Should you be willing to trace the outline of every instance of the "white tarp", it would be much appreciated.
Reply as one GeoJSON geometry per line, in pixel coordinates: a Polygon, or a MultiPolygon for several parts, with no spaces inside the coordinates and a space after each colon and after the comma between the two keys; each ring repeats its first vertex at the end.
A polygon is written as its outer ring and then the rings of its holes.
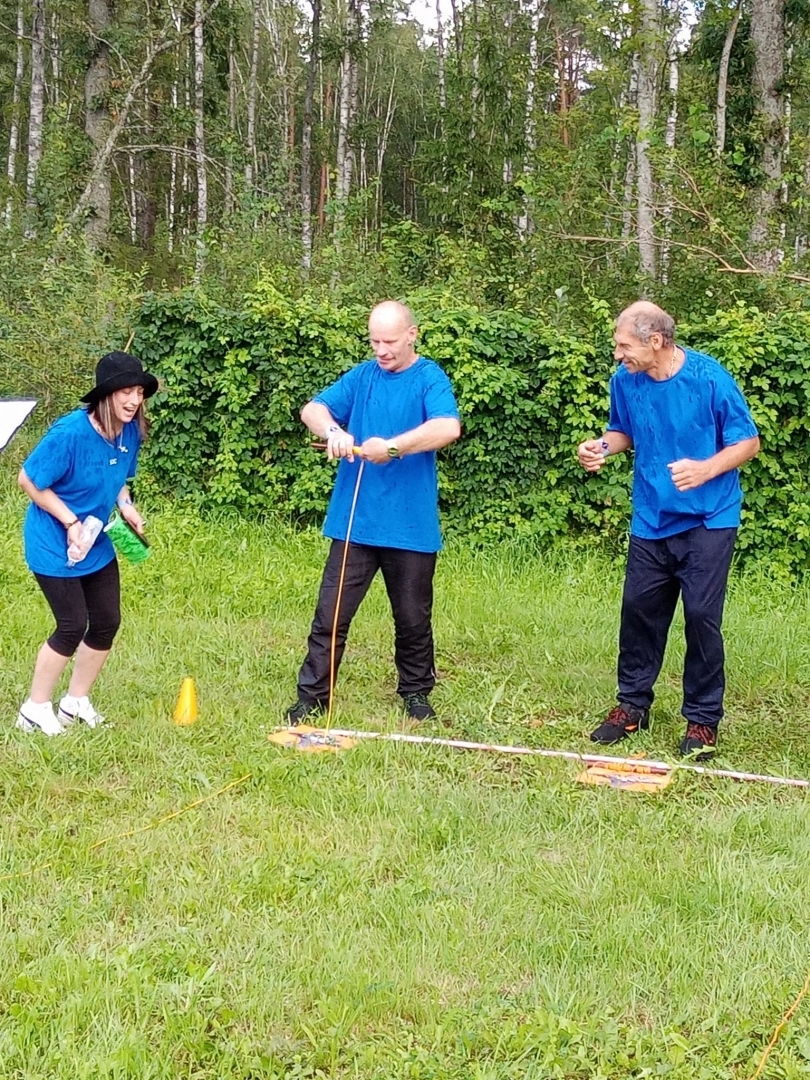
{"type": "Polygon", "coordinates": [[[36,400],[0,400],[0,452],[4,449],[29,416],[37,404],[36,400]]]}

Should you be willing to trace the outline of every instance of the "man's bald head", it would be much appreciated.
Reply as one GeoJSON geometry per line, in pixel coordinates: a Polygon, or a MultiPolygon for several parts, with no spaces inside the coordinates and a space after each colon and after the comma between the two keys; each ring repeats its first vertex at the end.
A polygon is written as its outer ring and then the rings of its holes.
{"type": "Polygon", "coordinates": [[[387,300],[377,304],[372,310],[369,319],[369,324],[373,322],[383,324],[393,329],[408,330],[416,325],[412,311],[404,304],[395,300],[387,300]]]}
{"type": "Polygon", "coordinates": [[[653,334],[659,334],[661,338],[661,347],[665,348],[674,344],[675,334],[675,321],[666,311],[649,301],[637,301],[622,311],[617,318],[615,325],[617,329],[621,326],[631,332],[633,336],[644,344],[648,344],[653,334]]]}
{"type": "Polygon", "coordinates": [[[369,336],[371,345],[380,367],[389,372],[396,373],[409,367],[418,359],[414,346],[418,332],[412,313],[406,305],[394,300],[388,300],[376,305],[371,312],[369,319],[369,336]]]}

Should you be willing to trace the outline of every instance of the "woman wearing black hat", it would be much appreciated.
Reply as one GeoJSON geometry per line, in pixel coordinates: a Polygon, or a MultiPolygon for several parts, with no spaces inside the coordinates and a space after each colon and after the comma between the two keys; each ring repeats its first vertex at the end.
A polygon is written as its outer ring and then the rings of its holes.
{"type": "Polygon", "coordinates": [[[127,484],[135,476],[138,453],[146,435],[143,401],[157,391],[157,381],[133,355],[113,351],[98,362],[95,387],[81,399],[87,405],[62,417],[49,430],[24,463],[18,481],[31,500],[24,523],[25,557],[56,619],[56,630],[39,649],[29,698],[20,708],[17,727],[55,736],[76,719],[95,727],[104,720],[91,705],[88,695],[107,658],[120,622],[120,581],[114,547],[103,531],[79,560],[68,560],[67,547],[81,548],[82,524],[89,515],[106,522],[114,506],[137,532],[143,533],[143,520],[133,504],[127,484]],[[51,698],[61,675],[75,654],[75,662],[67,692],[55,713],[51,698]]]}

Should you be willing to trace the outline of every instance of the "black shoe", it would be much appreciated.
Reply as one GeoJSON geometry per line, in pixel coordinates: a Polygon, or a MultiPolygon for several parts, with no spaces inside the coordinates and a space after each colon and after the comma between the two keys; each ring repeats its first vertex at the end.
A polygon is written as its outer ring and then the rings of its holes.
{"type": "Polygon", "coordinates": [[[427,695],[419,693],[407,694],[403,696],[403,700],[407,714],[410,718],[420,721],[435,718],[437,714],[430,704],[427,695]]]}
{"type": "Polygon", "coordinates": [[[622,740],[640,729],[645,730],[649,728],[649,710],[636,708],[619,704],[612,709],[603,723],[589,734],[591,741],[604,745],[612,745],[622,740]]]}
{"type": "Polygon", "coordinates": [[[323,714],[327,708],[326,704],[320,701],[302,698],[298,698],[300,699],[287,710],[285,717],[291,727],[301,724],[308,718],[314,718],[323,714]]]}
{"type": "Polygon", "coordinates": [[[717,738],[717,727],[689,722],[687,728],[687,732],[679,747],[681,756],[690,758],[695,761],[703,761],[710,760],[716,750],[717,738]]]}

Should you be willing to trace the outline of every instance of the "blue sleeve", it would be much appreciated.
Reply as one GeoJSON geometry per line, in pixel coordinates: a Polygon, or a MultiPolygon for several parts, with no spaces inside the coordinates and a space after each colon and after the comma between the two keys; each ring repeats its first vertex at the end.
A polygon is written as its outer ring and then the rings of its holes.
{"type": "Polygon", "coordinates": [[[425,415],[427,420],[441,418],[451,418],[460,419],[458,407],[450,380],[441,369],[437,367],[435,376],[426,387],[424,399],[425,415]]]}
{"type": "Polygon", "coordinates": [[[67,473],[72,463],[74,449],[72,429],[61,420],[54,423],[23,464],[23,468],[27,476],[38,490],[42,491],[50,488],[67,473]]]}
{"type": "Polygon", "coordinates": [[[715,413],[718,437],[718,441],[723,448],[733,445],[756,436],[758,432],[744,397],[737,383],[727,372],[723,371],[716,384],[715,399],[715,413]]]}
{"type": "Polygon", "coordinates": [[[621,432],[632,440],[633,436],[632,427],[623,392],[616,375],[611,378],[609,386],[610,392],[610,412],[607,430],[621,432]]]}
{"type": "Polygon", "coordinates": [[[357,366],[346,373],[330,386],[316,395],[312,400],[325,406],[339,425],[343,426],[348,423],[355,397],[357,372],[361,369],[357,366]]]}

